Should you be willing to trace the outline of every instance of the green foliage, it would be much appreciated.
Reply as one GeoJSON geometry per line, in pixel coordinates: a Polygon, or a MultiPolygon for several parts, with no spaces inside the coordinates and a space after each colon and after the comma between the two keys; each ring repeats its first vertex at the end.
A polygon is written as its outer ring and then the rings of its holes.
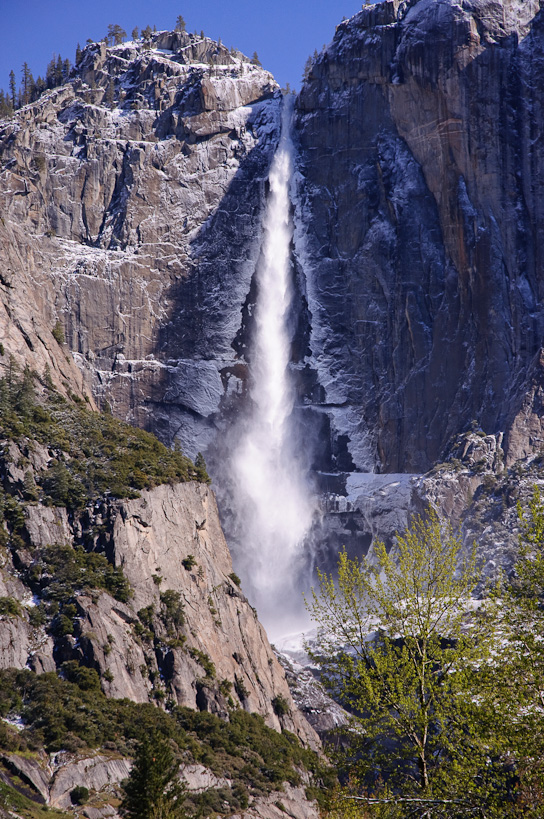
{"type": "Polygon", "coordinates": [[[204,670],[207,678],[214,679],[216,675],[216,671],[215,666],[210,657],[204,652],[198,649],[191,647],[189,651],[190,656],[200,664],[204,670]]]}
{"type": "Polygon", "coordinates": [[[519,558],[509,581],[505,581],[499,593],[498,608],[502,620],[501,651],[493,668],[489,688],[489,696],[500,717],[505,737],[506,750],[516,758],[517,798],[520,815],[536,819],[544,813],[544,556],[544,506],[539,488],[535,487],[526,509],[518,502],[518,515],[521,529],[519,558]]]}
{"type": "Polygon", "coordinates": [[[272,703],[273,709],[277,716],[281,717],[287,715],[289,712],[289,707],[288,703],[285,698],[281,695],[277,695],[273,698],[272,703]]]}
{"type": "MultiPolygon", "coordinates": [[[[501,728],[493,708],[479,696],[478,671],[488,663],[494,634],[492,617],[477,612],[468,618],[470,594],[476,582],[474,559],[463,559],[460,538],[432,512],[427,521],[417,517],[403,537],[397,537],[396,555],[388,554],[382,542],[375,547],[378,566],[375,570],[365,561],[350,560],[344,550],[340,555],[337,579],[319,572],[320,592],[314,594],[309,609],[319,625],[318,648],[311,652],[322,668],[326,684],[353,715],[348,749],[340,755],[339,762],[345,774],[354,777],[359,788],[375,797],[385,785],[405,798],[460,799],[473,811],[485,806],[489,816],[508,796],[508,775],[493,741],[501,728]]],[[[433,816],[457,816],[449,803],[449,809],[433,807],[433,816]]]]}
{"type": "MultiPolygon", "coordinates": [[[[0,809],[3,815],[8,816],[13,816],[24,817],[24,819],[66,819],[66,813],[62,811],[38,803],[27,796],[25,792],[21,792],[20,784],[15,782],[13,786],[8,785],[6,781],[0,781],[0,809]]],[[[7,768],[3,773],[6,780],[10,780],[10,772],[7,768]]]]}
{"type": "Polygon", "coordinates": [[[239,576],[234,572],[233,572],[229,574],[229,578],[239,587],[241,587],[241,580],[239,576]]]}
{"type": "Polygon", "coordinates": [[[65,337],[64,330],[60,321],[58,319],[52,330],[52,334],[55,339],[59,345],[65,344],[65,337]]]}
{"type": "Polygon", "coordinates": [[[37,501],[39,498],[39,491],[34,479],[33,473],[29,470],[25,472],[23,484],[23,490],[25,499],[31,501],[37,501]]]}
{"type": "Polygon", "coordinates": [[[78,785],[70,791],[70,797],[72,804],[77,805],[83,805],[88,801],[89,797],[89,790],[84,786],[78,785]]]}
{"type": "Polygon", "coordinates": [[[108,24],[108,31],[104,39],[107,45],[117,45],[123,42],[123,41],[127,36],[125,31],[120,25],[116,24],[108,24]]]}
{"type": "Polygon", "coordinates": [[[247,699],[249,695],[249,692],[242,679],[235,675],[235,681],[234,685],[236,693],[241,702],[247,699]]]}
{"type": "Polygon", "coordinates": [[[138,745],[130,775],[124,786],[125,796],[120,807],[121,815],[130,819],[184,819],[187,813],[183,810],[184,792],[178,778],[179,762],[175,761],[174,755],[168,742],[155,734],[143,739],[138,745]]]}
{"type": "Polygon", "coordinates": [[[163,611],[163,619],[170,633],[184,626],[185,621],[183,606],[180,593],[173,590],[168,590],[160,594],[160,599],[163,611]]]}
{"type": "Polygon", "coordinates": [[[76,684],[81,691],[100,692],[100,677],[95,669],[82,666],[76,661],[68,661],[62,664],[62,673],[66,680],[76,684]]]}
{"type": "Polygon", "coordinates": [[[182,15],[181,14],[177,16],[176,21],[175,30],[178,31],[182,32],[186,31],[186,24],[184,19],[182,15]]]}
{"type": "Polygon", "coordinates": [[[13,618],[20,617],[22,613],[22,608],[18,600],[12,597],[0,597],[0,616],[4,617],[13,618]]]}
{"type": "Polygon", "coordinates": [[[189,554],[188,556],[181,561],[184,568],[188,571],[190,571],[193,567],[197,565],[197,562],[194,556],[195,555],[189,554]]]}
{"type": "Polygon", "coordinates": [[[209,479],[206,465],[205,460],[201,452],[198,452],[195,461],[195,469],[197,473],[197,480],[204,482],[209,482],[209,479]]]}
{"type": "Polygon", "coordinates": [[[36,441],[47,446],[56,456],[41,475],[25,477],[24,491],[28,500],[36,500],[42,497],[50,503],[78,510],[106,492],[118,498],[137,497],[139,490],[162,484],[195,480],[210,481],[201,464],[198,468],[177,449],[170,450],[149,433],[119,421],[111,416],[90,411],[81,401],[68,402],[51,387],[50,376],[44,375],[45,395],[38,400],[34,384],[35,378],[27,367],[21,375],[12,359],[7,374],[0,381],[0,436],[19,442],[36,441]]]}
{"type": "Polygon", "coordinates": [[[70,602],[79,591],[85,593],[95,589],[104,589],[121,602],[126,602],[130,599],[131,591],[129,584],[121,569],[113,566],[104,555],[94,552],[86,552],[80,548],[74,548],[68,545],[53,545],[36,550],[29,572],[29,581],[31,585],[39,587],[41,596],[46,600],[55,601],[62,604],[70,602]]]}
{"type": "MultiPolygon", "coordinates": [[[[184,759],[205,765],[218,775],[233,780],[233,787],[222,795],[235,811],[247,805],[248,795],[265,794],[277,789],[285,781],[299,785],[303,768],[330,780],[330,775],[314,753],[303,748],[295,737],[287,732],[280,734],[267,727],[262,717],[239,710],[232,711],[228,724],[213,714],[174,706],[170,713],[150,704],[107,698],[100,690],[98,676],[95,671],[71,662],[62,666],[63,679],[52,673],[38,675],[28,670],[0,670],[0,715],[20,714],[25,724],[23,731],[3,735],[0,729],[0,749],[17,741],[19,750],[38,750],[44,747],[49,753],[68,747],[97,748],[105,745],[126,755],[131,753],[136,742],[141,743],[147,736],[169,741],[175,754],[183,754],[184,759]]],[[[204,809],[213,795],[191,795],[192,807],[197,815],[210,815],[204,809]]]]}

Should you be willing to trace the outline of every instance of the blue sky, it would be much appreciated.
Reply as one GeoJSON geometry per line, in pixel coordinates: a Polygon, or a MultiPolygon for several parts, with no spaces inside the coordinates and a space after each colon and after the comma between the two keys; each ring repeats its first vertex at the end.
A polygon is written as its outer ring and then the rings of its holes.
{"type": "Polygon", "coordinates": [[[14,69],[19,84],[21,64],[27,61],[34,76],[44,75],[47,64],[55,53],[74,60],[77,41],[83,46],[88,38],[95,40],[103,38],[109,23],[119,23],[129,34],[135,26],[157,25],[157,29],[173,29],[178,14],[183,14],[189,31],[204,31],[206,35],[216,39],[220,37],[225,45],[236,47],[250,57],[256,49],[264,67],[271,71],[282,87],[288,82],[298,88],[306,58],[332,39],[335,27],[344,16],[349,17],[361,9],[362,0],[215,0],[163,0],[154,4],[140,0],[26,0],[4,0],[2,7],[0,34],[0,86],[7,90],[9,70],[14,69]]]}

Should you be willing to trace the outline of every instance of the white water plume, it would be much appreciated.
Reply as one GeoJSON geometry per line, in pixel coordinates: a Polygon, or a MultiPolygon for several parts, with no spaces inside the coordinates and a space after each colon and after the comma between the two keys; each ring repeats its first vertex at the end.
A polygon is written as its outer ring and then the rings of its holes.
{"type": "Polygon", "coordinates": [[[263,223],[264,241],[256,275],[257,290],[251,351],[250,378],[251,411],[232,462],[236,486],[241,554],[238,561],[244,584],[257,606],[260,618],[274,636],[299,624],[304,612],[299,574],[304,563],[303,543],[312,522],[314,506],[290,421],[294,403],[294,392],[289,370],[291,342],[289,319],[293,295],[293,272],[291,262],[291,247],[293,231],[289,193],[293,170],[293,146],[290,134],[292,105],[288,97],[283,102],[281,138],[270,170],[269,191],[263,223]]]}

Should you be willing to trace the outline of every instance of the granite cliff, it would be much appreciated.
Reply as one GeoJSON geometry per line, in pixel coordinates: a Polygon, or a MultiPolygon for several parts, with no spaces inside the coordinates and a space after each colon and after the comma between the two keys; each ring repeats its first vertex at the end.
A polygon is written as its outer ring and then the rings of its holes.
{"type": "Polygon", "coordinates": [[[2,124],[0,136],[2,215],[0,245],[4,262],[2,284],[6,313],[2,338],[4,349],[41,371],[47,362],[60,386],[63,370],[74,389],[84,389],[72,364],[75,360],[99,405],[107,401],[117,416],[155,430],[168,442],[177,437],[185,450],[193,454],[210,443],[209,421],[226,392],[237,391],[245,372],[231,344],[238,333],[260,243],[260,207],[279,129],[279,89],[271,75],[242,56],[207,38],[179,32],[154,34],[149,44],[140,41],[108,48],[103,42],[87,46],[69,84],[52,90],[2,124]],[[59,320],[71,355],[68,364],[50,333],[59,320]]]}
{"type": "Polygon", "coordinates": [[[451,438],[475,420],[487,433],[503,432],[507,460],[514,460],[541,442],[539,420],[528,435],[532,443],[521,444],[518,419],[525,393],[524,379],[542,345],[542,169],[541,164],[543,27],[539,0],[384,0],[339,25],[332,43],[314,62],[297,102],[297,129],[301,155],[299,238],[307,281],[313,361],[323,393],[316,409],[327,414],[345,471],[424,472],[444,455],[451,438]]]}
{"type": "MultiPolygon", "coordinates": [[[[538,449],[542,434],[538,410],[528,397],[538,376],[542,323],[541,242],[542,18],[539,3],[514,0],[384,0],[340,24],[330,45],[314,61],[295,106],[299,162],[295,263],[299,294],[293,355],[301,404],[300,422],[313,449],[313,469],[325,475],[322,487],[345,490],[345,474],[371,470],[386,473],[423,473],[446,454],[451,439],[475,420],[488,434],[502,433],[507,464],[538,449]]],[[[48,93],[2,126],[0,185],[5,204],[0,232],[4,259],[2,297],[11,318],[4,322],[4,348],[41,369],[47,361],[60,388],[63,368],[74,391],[111,405],[115,414],[154,431],[167,443],[177,438],[187,452],[206,451],[219,481],[225,428],[245,389],[254,288],[253,277],[260,246],[262,203],[279,127],[279,92],[270,74],[211,40],[179,32],[161,32],[145,48],[141,43],[87,46],[69,84],[48,93]],[[59,318],[69,347],[60,351],[50,332],[59,318]]]]}
{"type": "Polygon", "coordinates": [[[22,779],[28,798],[56,807],[71,808],[74,787],[91,789],[90,819],[114,814],[120,783],[128,774],[139,724],[150,719],[149,730],[161,730],[160,717],[189,723],[176,739],[183,761],[181,775],[197,808],[201,798],[221,805],[222,815],[231,815],[244,805],[252,815],[277,815],[273,794],[284,785],[294,816],[318,816],[301,786],[311,784],[311,756],[282,771],[264,759],[255,766],[275,732],[287,746],[274,751],[283,755],[303,746],[319,751],[320,741],[291,698],[286,678],[253,608],[241,590],[222,531],[215,498],[203,471],[178,452],[171,452],[150,435],[86,408],[84,400],[64,399],[51,383],[30,388],[28,372],[0,380],[2,408],[0,468],[0,729],[0,781],[17,790],[22,779]],[[254,735],[250,754],[253,770],[240,777],[238,753],[245,753],[225,737],[232,766],[205,750],[208,734],[220,725],[235,726],[246,718],[246,735],[254,735]],[[111,730],[111,722],[136,703],[136,722],[111,730]],[[96,727],[97,713],[112,707],[101,736],[96,727]],[[186,739],[190,730],[201,731],[202,749],[186,739]],[[217,720],[192,725],[193,713],[217,720]],[[73,712],[74,697],[81,699],[79,719],[73,712]]]}

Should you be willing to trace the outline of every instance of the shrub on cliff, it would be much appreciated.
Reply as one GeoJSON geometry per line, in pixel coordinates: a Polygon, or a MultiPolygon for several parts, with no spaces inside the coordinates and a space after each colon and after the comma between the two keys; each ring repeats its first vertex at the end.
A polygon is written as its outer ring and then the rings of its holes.
{"type": "Polygon", "coordinates": [[[86,552],[82,549],[56,544],[35,551],[29,572],[29,582],[31,586],[39,586],[41,594],[45,599],[65,604],[78,592],[87,592],[93,589],[104,589],[121,602],[127,602],[131,595],[130,586],[121,569],[113,566],[104,555],[94,552],[86,552]]]}
{"type": "MultiPolygon", "coordinates": [[[[265,794],[282,787],[282,781],[300,785],[304,770],[330,778],[330,771],[324,768],[316,754],[303,748],[295,737],[287,732],[280,734],[268,727],[262,717],[239,709],[231,711],[228,723],[213,714],[176,706],[169,713],[151,704],[109,699],[100,691],[97,673],[72,661],[63,665],[62,672],[66,679],[61,679],[54,673],[36,674],[28,670],[0,670],[0,716],[19,715],[25,725],[21,731],[0,730],[0,750],[41,750],[54,752],[67,747],[83,749],[105,747],[129,756],[146,737],[156,736],[169,742],[174,753],[182,755],[185,762],[205,764],[215,773],[232,781],[232,787],[224,790],[222,802],[228,802],[230,813],[247,807],[248,795],[265,794]]],[[[189,805],[196,815],[206,816],[213,795],[190,794],[189,805]]]]}
{"type": "Polygon", "coordinates": [[[165,483],[173,484],[193,480],[209,482],[203,458],[199,456],[195,465],[177,448],[170,450],[150,433],[120,421],[110,415],[93,412],[79,399],[68,401],[54,390],[48,376],[44,376],[44,386],[38,398],[35,387],[36,378],[27,368],[20,374],[12,359],[6,374],[0,381],[0,437],[29,446],[35,441],[46,446],[55,456],[42,473],[26,478],[25,491],[33,500],[40,499],[52,504],[77,509],[106,493],[118,498],[137,497],[140,490],[165,483]]]}

